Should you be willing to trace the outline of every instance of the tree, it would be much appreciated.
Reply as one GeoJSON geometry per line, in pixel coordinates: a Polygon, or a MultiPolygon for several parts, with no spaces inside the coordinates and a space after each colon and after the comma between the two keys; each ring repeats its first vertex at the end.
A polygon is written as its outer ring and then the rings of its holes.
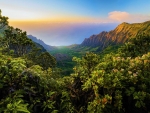
{"type": "Polygon", "coordinates": [[[68,87],[70,91],[70,95],[72,104],[78,112],[101,113],[110,113],[108,112],[115,113],[127,113],[140,111],[140,113],[145,113],[149,111],[150,111],[149,107],[150,103],[149,104],[150,98],[150,90],[147,88],[150,87],[149,83],[150,77],[149,78],[150,71],[149,73],[150,61],[150,53],[147,53],[140,57],[139,56],[134,58],[129,57],[123,58],[125,57],[120,57],[119,54],[110,54],[106,55],[103,59],[97,59],[100,58],[96,55],[86,55],[86,57],[83,57],[82,60],[80,58],[76,58],[73,60],[77,61],[77,65],[74,69],[75,72],[71,75],[74,79],[71,85],[68,87]],[[92,68],[88,68],[89,63],[90,64],[91,64],[92,68]],[[92,64],[89,62],[93,62],[93,64],[92,64]]]}
{"type": "Polygon", "coordinates": [[[150,36],[143,33],[144,34],[141,34],[135,37],[136,38],[132,38],[128,41],[130,42],[124,43],[126,44],[119,49],[121,50],[119,50],[122,56],[126,56],[126,57],[128,56],[133,57],[133,58],[138,56],[141,55],[142,55],[148,52],[149,50],[150,52],[150,36]]]}
{"type": "Polygon", "coordinates": [[[95,68],[98,64],[100,60],[99,56],[93,53],[88,53],[83,57],[82,58],[82,59],[74,57],[73,60],[73,62],[74,60],[77,64],[78,65],[73,68],[74,70],[74,74],[73,72],[72,76],[74,79],[72,85],[71,84],[68,88],[70,91],[70,96],[72,104],[75,108],[76,111],[79,112],[87,112],[87,110],[88,102],[92,101],[94,97],[95,96],[92,88],[90,88],[87,90],[83,90],[82,87],[84,83],[88,80],[90,80],[91,76],[91,74],[95,69],[95,68]]]}
{"type": "Polygon", "coordinates": [[[18,56],[22,56],[28,53],[32,48],[32,47],[34,44],[31,39],[28,38],[26,34],[26,32],[24,32],[21,30],[17,28],[15,29],[12,27],[8,26],[8,27],[5,31],[4,33],[5,37],[3,39],[3,46],[9,49],[10,50],[14,50],[14,53],[18,56]]]}
{"type": "Polygon", "coordinates": [[[8,25],[8,17],[3,16],[1,15],[2,11],[0,9],[0,29],[1,29],[7,25],[8,25]]]}
{"type": "Polygon", "coordinates": [[[38,64],[43,67],[43,69],[47,70],[49,67],[52,68],[56,66],[56,61],[54,57],[52,56],[47,52],[45,52],[41,53],[38,57],[37,55],[37,64],[38,64]]]}

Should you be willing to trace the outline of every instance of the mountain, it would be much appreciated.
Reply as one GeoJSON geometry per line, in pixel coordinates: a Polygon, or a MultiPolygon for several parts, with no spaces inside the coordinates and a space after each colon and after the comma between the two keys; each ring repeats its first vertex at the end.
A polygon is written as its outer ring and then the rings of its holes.
{"type": "Polygon", "coordinates": [[[143,33],[150,34],[150,21],[145,21],[147,22],[140,23],[136,23],[130,24],[125,22],[117,26],[115,29],[108,32],[102,31],[104,32],[102,32],[97,35],[93,35],[88,38],[84,38],[86,39],[80,44],[80,48],[82,46],[95,47],[99,47],[99,50],[102,50],[108,46],[114,44],[122,44],[128,40],[129,38],[133,38],[135,37],[139,34],[143,33]]]}
{"type": "Polygon", "coordinates": [[[40,44],[33,41],[35,43],[36,47],[41,48],[40,52],[46,52],[47,50],[41,45],[40,44]]]}
{"type": "Polygon", "coordinates": [[[55,49],[55,47],[51,46],[48,45],[43,42],[42,40],[38,39],[35,37],[31,35],[27,35],[28,37],[29,38],[33,41],[43,46],[47,51],[51,51],[55,49]]]}

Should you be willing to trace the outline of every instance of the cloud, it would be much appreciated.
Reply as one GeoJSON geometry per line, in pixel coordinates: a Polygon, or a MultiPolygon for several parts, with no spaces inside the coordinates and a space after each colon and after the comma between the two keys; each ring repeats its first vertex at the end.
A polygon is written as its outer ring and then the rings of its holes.
{"type": "Polygon", "coordinates": [[[130,18],[130,14],[126,12],[116,11],[112,11],[114,12],[110,12],[108,15],[108,18],[114,20],[121,22],[120,21],[128,20],[130,18]]]}
{"type": "Polygon", "coordinates": [[[108,13],[108,18],[107,19],[112,22],[127,22],[131,23],[142,22],[150,20],[150,15],[136,14],[131,14],[127,12],[115,11],[108,13]]]}

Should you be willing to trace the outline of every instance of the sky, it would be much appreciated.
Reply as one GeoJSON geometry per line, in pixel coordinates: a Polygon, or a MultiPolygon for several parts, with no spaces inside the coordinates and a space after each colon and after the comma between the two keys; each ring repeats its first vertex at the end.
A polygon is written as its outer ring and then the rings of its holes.
{"type": "Polygon", "coordinates": [[[90,35],[97,34],[103,31],[108,31],[112,30],[119,24],[123,22],[133,23],[142,22],[150,20],[150,0],[0,0],[0,8],[2,11],[2,15],[9,17],[9,24],[12,26],[17,27],[38,38],[43,40],[46,43],[50,45],[62,45],[79,44],[86,38],[90,37],[90,35]]]}

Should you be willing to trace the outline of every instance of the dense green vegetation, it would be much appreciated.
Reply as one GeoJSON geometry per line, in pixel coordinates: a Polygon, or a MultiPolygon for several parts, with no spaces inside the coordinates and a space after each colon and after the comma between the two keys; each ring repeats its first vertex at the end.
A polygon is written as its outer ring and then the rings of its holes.
{"type": "Polygon", "coordinates": [[[72,62],[72,58],[75,56],[79,58],[82,58],[87,52],[91,52],[98,53],[98,54],[102,53],[101,56],[102,57],[106,54],[111,53],[115,53],[119,47],[118,45],[110,46],[106,48],[102,51],[98,51],[98,47],[95,48],[83,46],[74,45],[72,46],[57,46],[57,48],[53,49],[55,50],[50,51],[50,55],[51,54],[56,58],[57,62],[57,67],[61,69],[61,74],[64,76],[69,75],[73,72],[73,68],[76,64],[73,60],[72,62]]]}
{"type": "Polygon", "coordinates": [[[72,61],[72,59],[74,56],[81,57],[82,57],[83,53],[78,52],[70,47],[64,46],[59,46],[61,47],[57,47],[55,50],[51,51],[50,50],[50,54],[51,54],[56,58],[57,62],[57,67],[61,69],[61,73],[63,76],[70,75],[73,71],[73,67],[75,66],[75,62],[72,61]]]}
{"type": "Polygon", "coordinates": [[[64,76],[69,75],[73,72],[73,68],[76,64],[73,60],[72,62],[72,58],[75,56],[79,58],[83,57],[87,52],[97,52],[97,49],[99,48],[84,47],[79,47],[75,45],[76,46],[72,45],[74,46],[59,46],[53,50],[49,52],[51,53],[49,54],[51,54],[56,58],[57,62],[57,67],[61,69],[61,74],[64,76]]]}
{"type": "MultiPolygon", "coordinates": [[[[62,76],[59,70],[56,66],[56,62],[55,58],[51,56],[48,52],[42,52],[26,37],[26,33],[18,29],[14,29],[13,27],[9,27],[6,17],[5,17],[0,14],[0,28],[8,26],[4,33],[3,37],[0,37],[0,106],[0,113],[69,113],[146,113],[150,112],[150,88],[149,90],[150,84],[150,36],[146,34],[142,34],[129,40],[130,41],[121,46],[117,47],[109,47],[102,53],[94,54],[96,53],[88,52],[82,56],[78,57],[74,57],[73,60],[76,64],[73,69],[74,71],[68,76],[62,77],[62,76]]],[[[70,52],[69,54],[74,55],[75,53],[70,52]]],[[[66,48],[64,48],[65,53],[66,48]]]]}

